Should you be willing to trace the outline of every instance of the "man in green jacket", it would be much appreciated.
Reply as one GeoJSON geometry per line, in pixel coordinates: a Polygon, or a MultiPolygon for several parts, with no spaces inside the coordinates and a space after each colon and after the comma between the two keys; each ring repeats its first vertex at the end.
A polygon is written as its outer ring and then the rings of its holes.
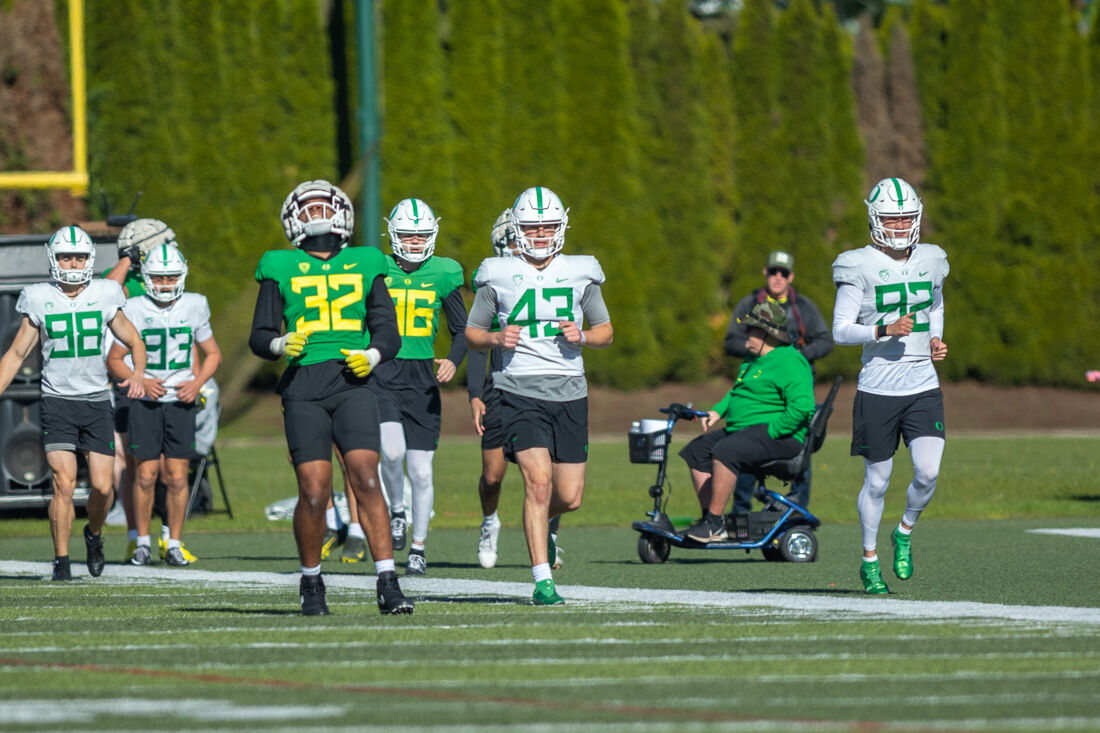
{"type": "Polygon", "coordinates": [[[772,460],[794,457],[801,451],[815,406],[812,373],[809,363],[789,342],[786,312],[777,303],[763,302],[755,306],[741,321],[747,332],[747,348],[752,356],[743,362],[733,387],[701,420],[705,431],[721,419],[725,420],[725,429],[708,432],[692,441],[679,453],[688,464],[704,514],[702,519],[686,531],[685,536],[702,543],[728,540],[723,514],[739,474],[772,460]]]}

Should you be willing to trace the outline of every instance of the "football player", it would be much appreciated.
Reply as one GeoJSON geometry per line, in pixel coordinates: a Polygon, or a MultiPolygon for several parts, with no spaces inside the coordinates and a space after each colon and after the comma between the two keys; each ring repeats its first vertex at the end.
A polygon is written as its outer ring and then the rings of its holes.
{"type": "Polygon", "coordinates": [[[465,334],[472,349],[485,350],[501,346],[504,366],[493,378],[494,387],[500,391],[505,457],[519,466],[524,482],[523,521],[535,584],[533,600],[538,606],[563,603],[554,586],[551,569],[557,549],[550,546],[549,519],[578,508],[583,498],[588,427],[587,394],[582,347],[603,348],[612,344],[613,328],[600,288],[605,278],[597,259],[588,255],[562,255],[569,215],[557,194],[544,187],[533,187],[522,192],[513,203],[511,221],[520,256],[486,259],[480,265],[475,280],[477,291],[465,334]],[[500,331],[491,331],[494,318],[500,323],[500,331]]]}
{"type": "MultiPolygon", "coordinates": [[[[438,385],[452,380],[466,352],[466,311],[460,288],[464,279],[461,266],[455,260],[434,255],[440,220],[423,200],[406,197],[395,205],[386,220],[392,253],[386,260],[386,284],[396,310],[402,346],[395,359],[379,366],[369,386],[374,391],[379,403],[382,454],[381,475],[389,499],[391,535],[395,550],[405,547],[408,522],[404,504],[405,470],[411,485],[412,535],[405,575],[425,575],[427,570],[425,546],[434,501],[433,460],[441,429],[441,399],[438,385]],[[434,358],[441,313],[445,315],[452,339],[446,358],[434,358]]],[[[344,554],[346,558],[354,527],[350,528],[344,554]]]]}
{"type": "Polygon", "coordinates": [[[910,533],[934,493],[945,443],[943,397],[933,362],[945,359],[943,285],[949,269],[945,252],[939,246],[919,242],[923,206],[912,185],[899,178],[887,178],[874,185],[866,200],[872,244],[842,253],[831,266],[837,291],[833,319],[833,338],[838,345],[863,344],[863,362],[854,403],[851,454],[864,458],[865,478],[856,503],[862,527],[863,554],[860,576],[867,594],[888,594],[877,557],[877,537],[895,453],[901,437],[909,449],[915,473],[907,490],[906,509],[892,535],[894,572],[901,581],[913,576],[910,533]]]}
{"type": "MultiPolygon", "coordinates": [[[[483,568],[494,568],[497,558],[497,547],[501,524],[497,513],[502,483],[508,463],[503,456],[503,429],[500,419],[499,392],[492,387],[492,375],[501,369],[503,357],[500,347],[495,347],[489,352],[470,350],[467,367],[467,388],[474,428],[481,438],[482,470],[479,480],[478,491],[483,516],[478,545],[478,561],[483,568]]],[[[507,208],[496,219],[491,229],[491,245],[496,257],[509,257],[517,254],[517,245],[511,229],[511,209],[507,208]]],[[[499,331],[499,323],[494,316],[490,330],[499,331]]],[[[476,294],[476,270],[471,278],[471,286],[476,294]]]]}
{"type": "Polygon", "coordinates": [[[74,514],[73,497],[77,474],[77,450],[85,451],[92,490],[87,503],[88,522],[84,528],[87,568],[93,577],[101,575],[105,564],[101,532],[112,499],[114,446],[112,442],[113,421],[104,345],[107,330],[133,350],[134,371],[123,383],[132,399],[142,397],[145,351],[141,338],[122,310],[126,296],[115,281],[94,278],[95,245],[83,228],[67,225],[53,234],[46,245],[51,281],[25,286],[16,304],[16,312],[22,314],[22,323],[7,351],[0,360],[0,393],[9,386],[22,362],[41,340],[42,359],[40,408],[43,447],[52,476],[53,496],[48,511],[55,552],[53,580],[70,580],[69,541],[74,514]]]}
{"type": "MultiPolygon", "coordinates": [[[[158,476],[166,486],[166,504],[169,532],[163,559],[171,566],[187,566],[192,561],[183,552],[181,536],[189,499],[188,471],[195,449],[196,399],[221,362],[221,355],[210,324],[210,309],[205,295],[185,292],[188,265],[176,245],[164,243],[144,255],[141,265],[145,294],[129,298],[123,308],[128,318],[139,327],[147,355],[144,399],[130,402],[127,428],[129,451],[136,463],[133,508],[137,537],[131,565],[148,565],[151,559],[150,524],[158,476]],[[204,353],[200,364],[195,364],[195,345],[204,353]]],[[[115,343],[111,348],[107,359],[114,373],[126,375],[130,369],[124,362],[127,346],[115,343]]]]}
{"type": "MultiPolygon", "coordinates": [[[[145,294],[145,286],[141,271],[141,260],[152,249],[165,244],[176,244],[176,233],[163,221],[152,218],[140,218],[126,224],[120,231],[117,242],[118,262],[103,276],[120,283],[129,298],[145,294]]],[[[116,453],[114,470],[117,506],[123,510],[129,538],[123,562],[130,563],[136,551],[138,534],[136,518],[133,510],[136,469],[136,460],[127,450],[130,401],[124,389],[115,384],[113,389],[115,433],[114,437],[116,453]]],[[[159,545],[161,558],[165,559],[170,532],[166,517],[162,517],[162,536],[159,545]]],[[[181,550],[188,562],[195,562],[196,558],[181,544],[181,550]]],[[[107,523],[119,523],[112,520],[113,509],[107,523]]],[[[127,356],[127,366],[132,366],[127,356]]],[[[108,333],[108,342],[112,340],[108,333]]]]}
{"type": "Polygon", "coordinates": [[[293,521],[301,568],[300,603],[304,615],[328,615],[321,571],[321,553],[325,532],[325,510],[332,491],[332,455],[334,441],[344,455],[348,484],[357,497],[377,575],[377,600],[380,613],[413,613],[413,604],[402,594],[395,571],[387,511],[378,474],[379,442],[377,398],[366,386],[374,367],[397,354],[400,344],[394,306],[385,285],[386,267],[384,255],[375,247],[347,247],[354,230],[354,209],[346,193],[326,180],[301,182],[285,199],[281,212],[284,232],[294,249],[269,251],[262,256],[255,275],[260,284],[249,343],[253,353],[272,361],[287,356],[288,364],[276,389],[282,398],[285,432],[300,491],[293,521]]]}

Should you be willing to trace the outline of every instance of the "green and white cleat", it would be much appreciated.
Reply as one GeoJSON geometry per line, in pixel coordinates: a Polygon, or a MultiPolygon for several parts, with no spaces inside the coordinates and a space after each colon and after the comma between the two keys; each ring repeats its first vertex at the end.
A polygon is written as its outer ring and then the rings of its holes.
{"type": "Polygon", "coordinates": [[[564,600],[561,596],[556,593],[554,582],[551,578],[537,583],[533,595],[533,603],[536,605],[541,605],[545,606],[563,604],[564,600]]]}
{"type": "Polygon", "coordinates": [[[911,549],[911,535],[905,535],[900,532],[896,527],[891,535],[894,548],[894,556],[893,565],[895,573],[900,580],[907,580],[913,575],[913,565],[911,549]]]}
{"type": "Polygon", "coordinates": [[[871,594],[888,594],[889,590],[882,578],[879,562],[877,560],[869,562],[865,560],[861,562],[860,574],[866,593],[871,594]]]}

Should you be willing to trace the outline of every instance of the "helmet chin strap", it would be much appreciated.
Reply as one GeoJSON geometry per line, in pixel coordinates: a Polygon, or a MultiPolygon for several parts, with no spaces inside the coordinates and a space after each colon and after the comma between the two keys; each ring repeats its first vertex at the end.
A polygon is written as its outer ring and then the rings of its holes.
{"type": "Polygon", "coordinates": [[[332,253],[339,252],[344,246],[344,242],[340,236],[334,233],[329,232],[323,234],[308,236],[301,241],[300,248],[308,252],[325,252],[332,253]]]}

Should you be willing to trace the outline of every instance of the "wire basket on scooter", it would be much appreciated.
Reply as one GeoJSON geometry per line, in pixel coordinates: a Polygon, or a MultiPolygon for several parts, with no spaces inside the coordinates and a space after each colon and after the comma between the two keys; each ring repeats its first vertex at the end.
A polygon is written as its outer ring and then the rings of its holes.
{"type": "Polygon", "coordinates": [[[630,463],[647,464],[662,464],[666,459],[668,437],[664,420],[644,420],[633,424],[628,434],[629,456],[630,463]],[[659,424],[661,428],[654,430],[655,424],[659,424]]]}

